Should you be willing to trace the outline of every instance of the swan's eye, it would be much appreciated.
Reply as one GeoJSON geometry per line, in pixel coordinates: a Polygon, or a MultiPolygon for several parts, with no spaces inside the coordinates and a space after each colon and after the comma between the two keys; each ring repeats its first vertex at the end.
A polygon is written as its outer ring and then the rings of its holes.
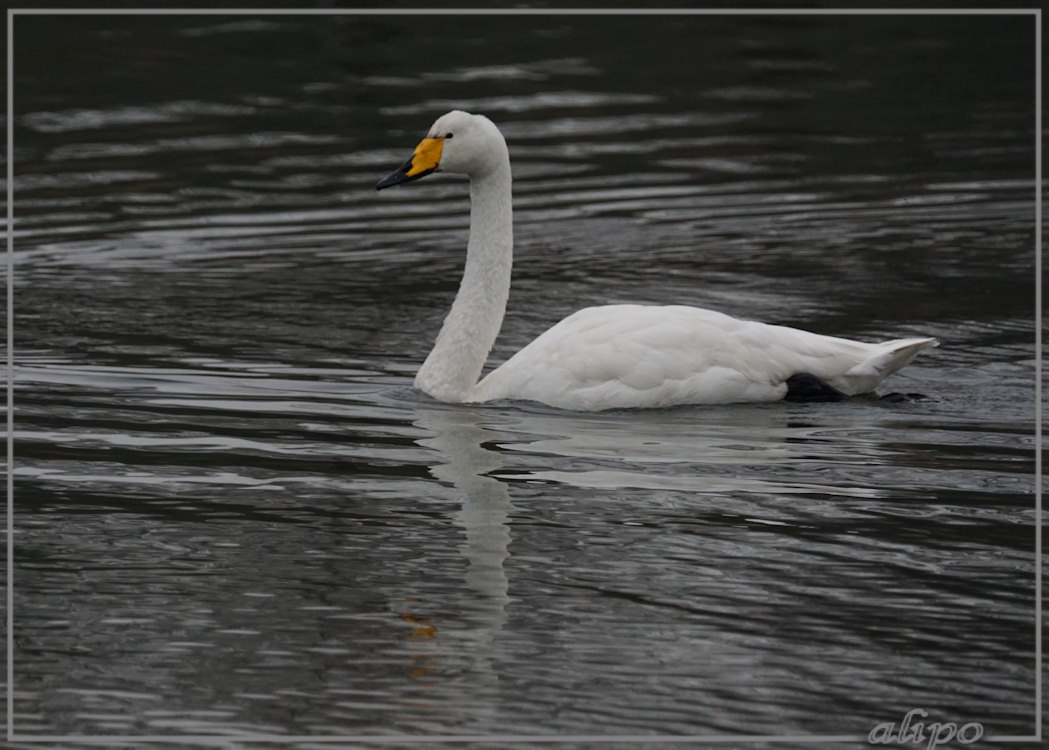
{"type": "Polygon", "coordinates": [[[445,139],[449,139],[453,138],[453,133],[447,133],[445,137],[445,139]]]}

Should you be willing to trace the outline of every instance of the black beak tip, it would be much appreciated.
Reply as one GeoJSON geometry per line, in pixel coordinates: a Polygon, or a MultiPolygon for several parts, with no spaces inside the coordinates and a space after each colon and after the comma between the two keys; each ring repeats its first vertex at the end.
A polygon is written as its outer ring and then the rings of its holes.
{"type": "Polygon", "coordinates": [[[376,186],[376,190],[382,190],[386,188],[405,183],[414,181],[420,178],[437,171],[437,166],[409,176],[407,173],[411,167],[410,162],[393,173],[381,180],[376,186]]]}
{"type": "Polygon", "coordinates": [[[377,191],[400,184],[406,180],[407,178],[403,170],[398,170],[379,181],[376,186],[377,191]]]}

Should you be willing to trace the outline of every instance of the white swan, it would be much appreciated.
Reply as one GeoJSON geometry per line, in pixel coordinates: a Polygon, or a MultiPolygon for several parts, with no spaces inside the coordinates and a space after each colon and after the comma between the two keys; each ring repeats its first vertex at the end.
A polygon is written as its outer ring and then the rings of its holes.
{"type": "Polygon", "coordinates": [[[734,318],[708,310],[685,306],[610,305],[583,309],[563,319],[478,382],[488,355],[500,329],[511,284],[512,248],[511,168],[506,143],[498,128],[484,116],[454,110],[440,117],[401,168],[378,183],[379,190],[439,171],[466,174],[470,179],[471,215],[466,262],[460,288],[431,351],[415,377],[414,386],[439,401],[460,403],[512,399],[532,400],[560,408],[585,411],[619,408],[803,399],[831,400],[871,391],[882,379],[909,363],[921,349],[938,344],[932,338],[914,338],[871,344],[734,318]]]}

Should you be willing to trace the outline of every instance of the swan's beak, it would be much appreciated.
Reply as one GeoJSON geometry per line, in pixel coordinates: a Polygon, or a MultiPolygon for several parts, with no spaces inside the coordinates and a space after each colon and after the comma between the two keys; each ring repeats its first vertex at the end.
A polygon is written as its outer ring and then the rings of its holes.
{"type": "Polygon", "coordinates": [[[380,190],[420,178],[437,170],[442,153],[444,137],[423,139],[416,148],[411,158],[396,171],[386,177],[377,184],[376,189],[380,190]]]}

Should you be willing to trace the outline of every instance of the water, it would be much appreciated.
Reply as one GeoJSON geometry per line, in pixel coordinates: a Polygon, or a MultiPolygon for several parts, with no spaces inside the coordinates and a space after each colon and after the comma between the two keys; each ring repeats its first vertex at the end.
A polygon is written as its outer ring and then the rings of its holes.
{"type": "Polygon", "coordinates": [[[1034,372],[1033,38],[1027,17],[685,18],[15,17],[16,163],[15,386],[15,732],[20,735],[229,735],[228,747],[255,747],[237,735],[288,735],[287,747],[314,748],[331,736],[459,734],[845,736],[836,746],[859,746],[872,728],[921,707],[933,721],[980,722],[987,737],[1032,734],[1034,726],[1034,372]],[[515,172],[516,261],[513,292],[494,364],[577,307],[610,302],[682,303],[863,340],[930,334],[942,342],[882,387],[927,398],[571,414],[524,403],[469,407],[436,404],[410,387],[459,282],[467,221],[466,184],[444,176],[377,194],[373,184],[402,162],[436,116],[453,106],[488,113],[507,134],[515,172]]]}

